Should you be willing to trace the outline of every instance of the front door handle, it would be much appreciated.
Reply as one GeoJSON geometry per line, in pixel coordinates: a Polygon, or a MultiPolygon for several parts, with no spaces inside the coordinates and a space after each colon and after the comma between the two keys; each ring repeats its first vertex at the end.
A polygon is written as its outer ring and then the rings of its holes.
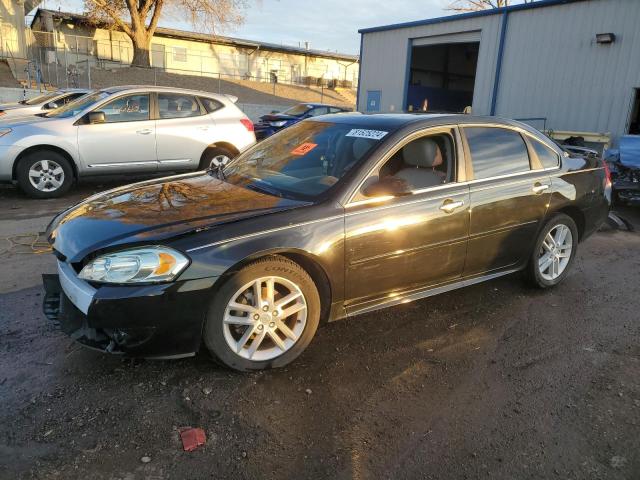
{"type": "Polygon", "coordinates": [[[536,194],[538,194],[542,193],[550,188],[550,185],[546,184],[536,184],[532,187],[532,191],[536,194]]]}
{"type": "Polygon", "coordinates": [[[137,134],[143,135],[147,135],[153,132],[152,131],[151,129],[144,129],[136,131],[137,134]]]}
{"type": "Polygon", "coordinates": [[[451,213],[464,205],[464,201],[457,201],[445,200],[439,209],[447,213],[451,213]]]}

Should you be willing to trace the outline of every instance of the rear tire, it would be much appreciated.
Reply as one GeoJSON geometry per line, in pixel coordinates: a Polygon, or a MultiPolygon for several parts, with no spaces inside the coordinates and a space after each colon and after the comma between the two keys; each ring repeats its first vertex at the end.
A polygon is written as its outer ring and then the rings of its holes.
{"type": "Polygon", "coordinates": [[[553,287],[562,282],[567,275],[574,261],[578,244],[578,231],[574,220],[566,214],[556,214],[547,222],[540,232],[529,260],[526,272],[529,283],[533,286],[544,289],[553,287]]]}
{"type": "Polygon", "coordinates": [[[212,148],[208,148],[204,153],[201,160],[199,167],[200,170],[205,170],[209,168],[211,163],[214,158],[217,158],[221,162],[223,158],[227,158],[227,162],[235,157],[237,153],[231,150],[224,147],[214,147],[212,148]]]}
{"type": "Polygon", "coordinates": [[[19,161],[16,171],[18,184],[22,191],[30,197],[42,199],[59,197],[63,195],[70,189],[73,182],[73,170],[71,165],[65,156],[55,151],[49,150],[38,150],[28,154],[19,161]]]}
{"type": "Polygon", "coordinates": [[[271,256],[249,264],[229,278],[216,293],[207,315],[203,337],[204,343],[214,359],[235,370],[248,371],[282,367],[296,359],[310,343],[318,327],[321,309],[318,290],[309,274],[295,262],[280,256],[271,256]]]}

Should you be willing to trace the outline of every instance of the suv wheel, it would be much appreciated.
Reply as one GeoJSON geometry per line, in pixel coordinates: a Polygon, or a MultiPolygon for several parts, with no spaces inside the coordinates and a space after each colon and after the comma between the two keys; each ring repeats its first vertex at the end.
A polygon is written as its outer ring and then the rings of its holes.
{"type": "Polygon", "coordinates": [[[547,288],[555,286],[565,278],[574,260],[577,251],[578,233],[576,225],[572,218],[564,214],[558,214],[551,218],[541,231],[538,237],[528,265],[528,275],[531,282],[539,288],[547,288]]]}
{"type": "Polygon", "coordinates": [[[217,160],[220,164],[224,165],[236,156],[236,154],[230,150],[223,147],[214,147],[206,150],[203,155],[199,167],[200,170],[205,170],[209,168],[213,159],[217,160]]]}
{"type": "Polygon", "coordinates": [[[57,152],[48,150],[38,150],[27,155],[19,161],[17,168],[17,179],[19,187],[29,196],[36,198],[52,198],[61,196],[69,190],[73,181],[73,171],[69,162],[64,156],[57,152]]]}
{"type": "Polygon", "coordinates": [[[320,302],[318,290],[310,276],[297,264],[283,257],[275,256],[254,261],[236,273],[220,288],[212,302],[206,321],[204,332],[204,343],[213,356],[228,367],[243,371],[282,367],[297,358],[311,341],[319,324],[320,312],[320,302]]]}

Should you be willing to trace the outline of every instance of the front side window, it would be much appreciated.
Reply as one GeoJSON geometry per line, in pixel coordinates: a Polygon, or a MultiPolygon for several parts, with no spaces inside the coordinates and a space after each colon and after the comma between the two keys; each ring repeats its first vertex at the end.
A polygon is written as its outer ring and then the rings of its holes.
{"type": "Polygon", "coordinates": [[[343,179],[347,173],[367,157],[369,153],[389,132],[368,129],[340,123],[309,121],[296,124],[265,140],[232,161],[223,171],[228,182],[244,187],[287,198],[306,200],[314,200],[343,179]]]}
{"type": "Polygon", "coordinates": [[[52,101],[45,104],[42,108],[48,110],[54,109],[68,104],[74,101],[80,97],[85,95],[87,93],[77,92],[75,93],[70,93],[60,97],[52,101]]]}
{"type": "Polygon", "coordinates": [[[105,123],[112,123],[138,121],[149,120],[149,94],[135,94],[120,97],[98,108],[98,110],[105,112],[105,123]]]}
{"type": "Polygon", "coordinates": [[[465,127],[464,131],[468,141],[472,162],[474,177],[480,179],[529,171],[530,165],[526,144],[518,132],[506,129],[493,127],[465,127]]]}
{"type": "Polygon", "coordinates": [[[198,103],[195,97],[188,95],[168,93],[158,93],[158,101],[159,117],[162,119],[177,118],[181,118],[199,116],[202,114],[198,103]]]}
{"type": "Polygon", "coordinates": [[[538,157],[544,168],[552,168],[558,166],[559,162],[559,157],[557,153],[553,150],[542,143],[534,139],[531,139],[531,143],[538,157]]]}
{"type": "Polygon", "coordinates": [[[406,185],[408,190],[414,191],[444,184],[455,180],[454,143],[451,135],[444,133],[440,134],[424,136],[411,141],[398,150],[379,170],[378,175],[381,180],[392,178],[402,182],[406,185]]]}

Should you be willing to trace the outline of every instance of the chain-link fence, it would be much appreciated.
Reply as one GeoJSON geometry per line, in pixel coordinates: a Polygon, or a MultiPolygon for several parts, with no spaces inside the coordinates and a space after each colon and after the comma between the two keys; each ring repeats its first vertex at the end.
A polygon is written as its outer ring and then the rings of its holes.
{"type": "Polygon", "coordinates": [[[146,84],[190,88],[235,95],[247,102],[263,103],[268,98],[281,105],[283,100],[332,102],[350,106],[355,102],[356,75],[353,62],[340,64],[336,62],[303,66],[289,61],[284,58],[252,58],[250,54],[243,53],[207,55],[181,47],[153,44],[150,54],[150,67],[133,67],[130,63],[133,57],[133,51],[130,43],[117,40],[96,40],[90,37],[65,35],[62,43],[55,33],[47,32],[29,31],[28,61],[22,68],[16,67],[23,80],[35,87],[50,86],[61,88],[101,88],[117,85],[146,84]]]}

